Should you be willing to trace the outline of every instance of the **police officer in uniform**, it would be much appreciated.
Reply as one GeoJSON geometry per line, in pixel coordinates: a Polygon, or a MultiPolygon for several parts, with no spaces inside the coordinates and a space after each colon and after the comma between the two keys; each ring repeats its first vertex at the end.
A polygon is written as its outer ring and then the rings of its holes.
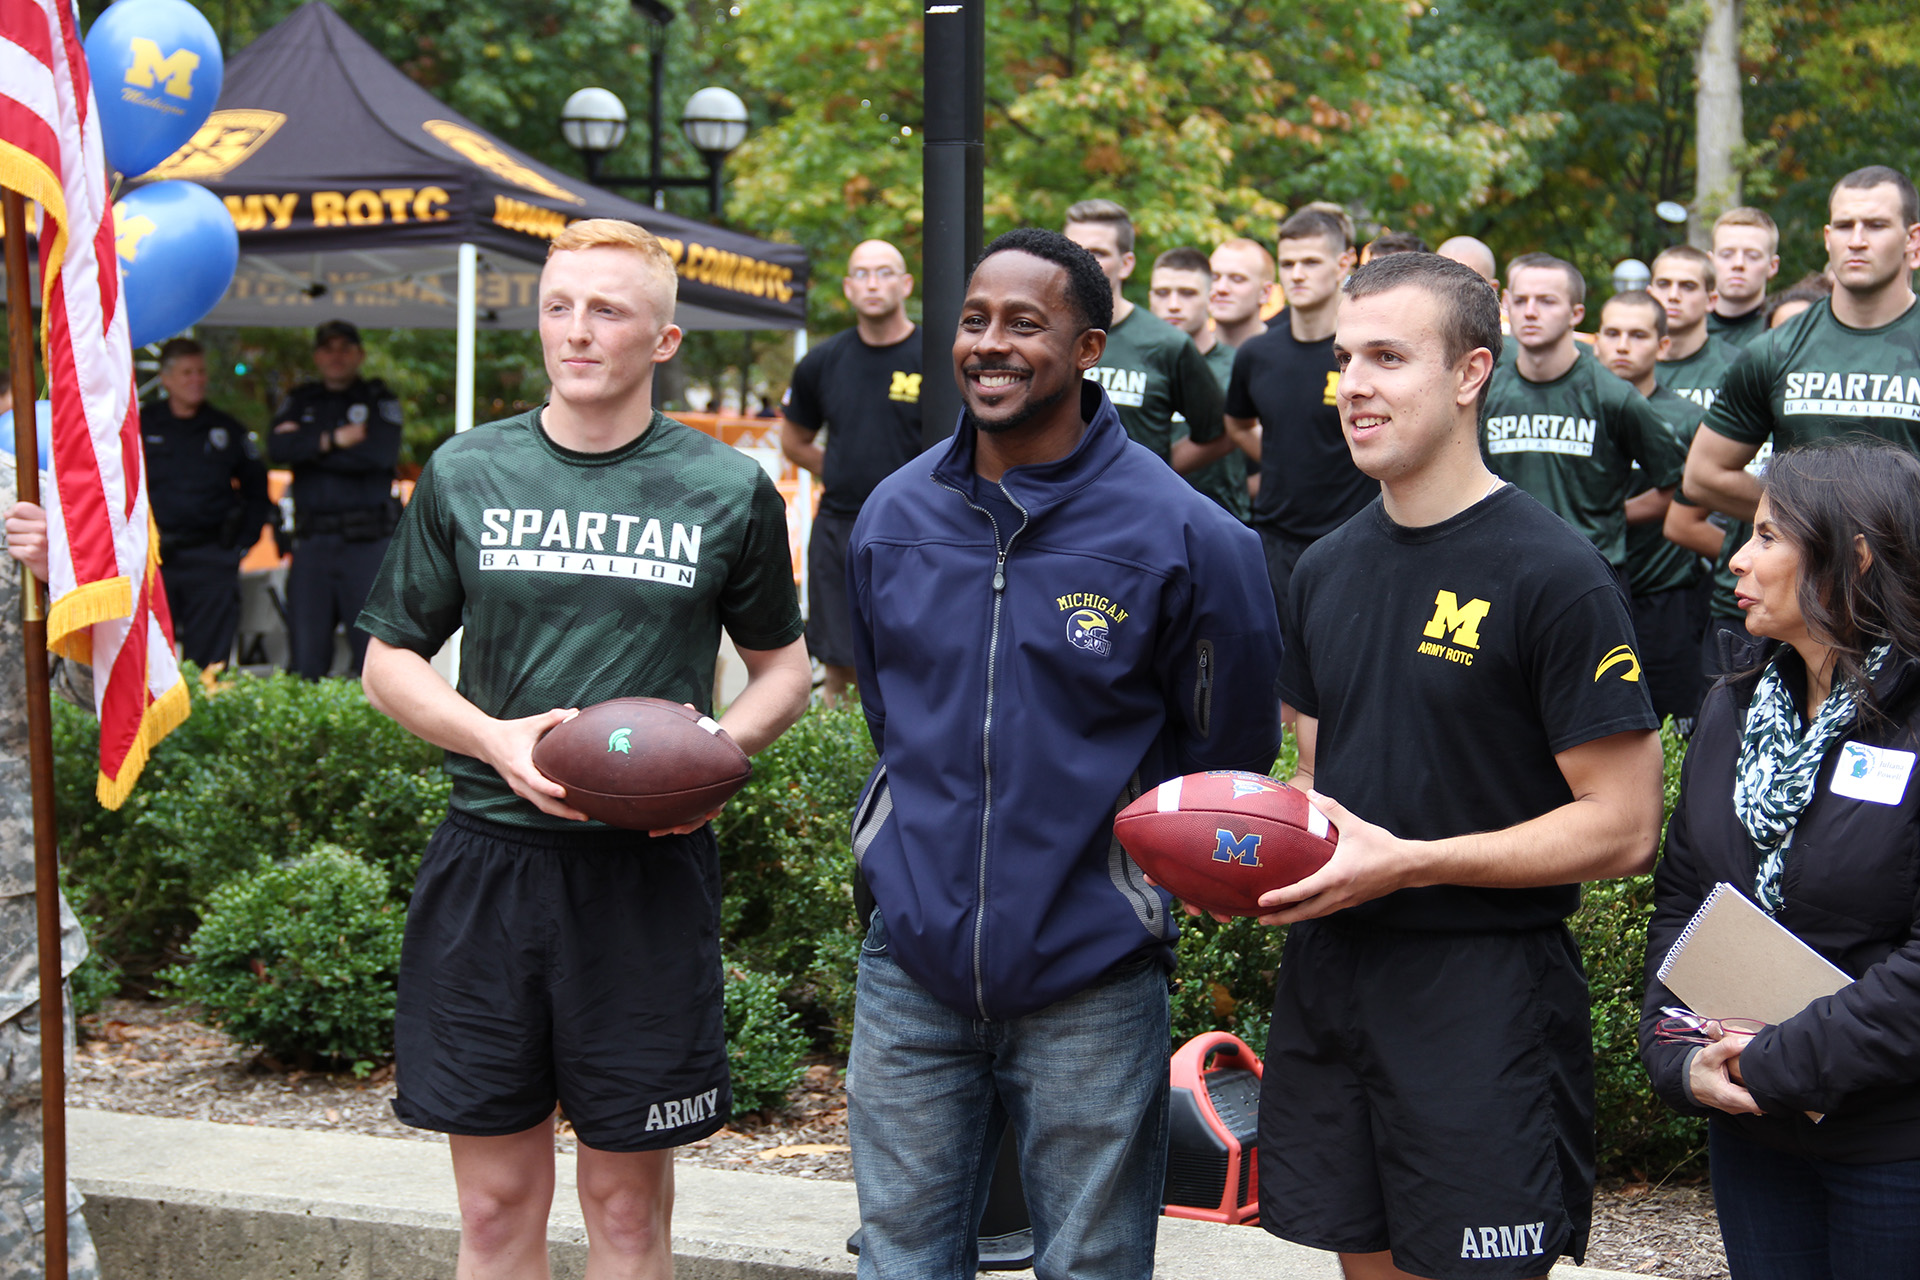
{"type": "Polygon", "coordinates": [[[294,516],[292,563],[287,588],[291,670],[309,679],[322,678],[330,669],[336,624],[348,626],[352,676],[360,673],[368,636],[352,624],[365,602],[398,519],[399,506],[390,493],[402,438],[400,403],[383,383],[358,377],[365,353],[357,326],[335,319],[316,328],[315,363],[321,379],[297,386],[277,413],[268,448],[274,463],[291,467],[294,516]]]}
{"type": "Polygon", "coordinates": [[[161,573],[183,658],[204,668],[228,660],[239,621],[238,565],[276,510],[269,497],[266,469],[247,429],[206,402],[207,371],[203,348],[192,339],[176,338],[161,347],[160,380],[165,396],[141,409],[141,428],[151,510],[160,532],[161,573]]]}

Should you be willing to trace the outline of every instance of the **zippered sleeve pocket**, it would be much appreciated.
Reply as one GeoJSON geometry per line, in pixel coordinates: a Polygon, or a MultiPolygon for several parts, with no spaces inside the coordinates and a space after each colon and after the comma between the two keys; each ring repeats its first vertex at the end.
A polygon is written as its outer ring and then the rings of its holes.
{"type": "Polygon", "coordinates": [[[1210,731],[1215,659],[1213,641],[1203,638],[1196,642],[1195,663],[1196,661],[1192,722],[1195,733],[1202,738],[1209,736],[1210,731]]]}

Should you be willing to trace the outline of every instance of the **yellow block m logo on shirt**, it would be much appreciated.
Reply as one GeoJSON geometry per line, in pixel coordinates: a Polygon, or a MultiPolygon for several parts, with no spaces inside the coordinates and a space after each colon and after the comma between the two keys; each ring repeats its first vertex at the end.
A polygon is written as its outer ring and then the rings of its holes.
{"type": "Polygon", "coordinates": [[[892,371],[892,378],[889,390],[889,400],[916,404],[919,398],[923,374],[896,371],[892,371]]]}
{"type": "Polygon", "coordinates": [[[1451,642],[1466,648],[1477,648],[1479,639],[1478,626],[1486,617],[1491,607],[1488,601],[1473,598],[1464,605],[1459,604],[1455,593],[1449,590],[1439,590],[1435,596],[1436,609],[1430,621],[1424,626],[1424,634],[1431,639],[1440,639],[1451,632],[1451,642]]]}
{"type": "Polygon", "coordinates": [[[159,47],[153,40],[137,36],[129,41],[133,60],[124,77],[126,84],[152,89],[157,83],[164,82],[165,92],[174,97],[185,99],[192,96],[192,75],[201,62],[200,55],[184,47],[163,58],[159,47]]]}

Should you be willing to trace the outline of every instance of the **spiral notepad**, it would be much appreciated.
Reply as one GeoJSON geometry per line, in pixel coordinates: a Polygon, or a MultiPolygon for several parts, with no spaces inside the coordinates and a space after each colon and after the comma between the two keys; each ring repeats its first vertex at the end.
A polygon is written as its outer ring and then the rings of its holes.
{"type": "Polygon", "coordinates": [[[1668,952],[1657,971],[1659,979],[1693,1012],[1712,1019],[1745,1018],[1776,1024],[1802,1011],[1814,1000],[1835,993],[1853,980],[1788,931],[1730,884],[1718,883],[1668,952]]]}

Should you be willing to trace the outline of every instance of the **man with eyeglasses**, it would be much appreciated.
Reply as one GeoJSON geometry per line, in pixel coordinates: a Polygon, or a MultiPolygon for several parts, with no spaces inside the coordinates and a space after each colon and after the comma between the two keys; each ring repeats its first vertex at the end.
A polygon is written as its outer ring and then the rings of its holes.
{"type": "Polygon", "coordinates": [[[789,460],[821,477],[823,492],[808,548],[808,650],[824,666],[823,700],[836,706],[855,680],[845,573],[846,546],[855,520],[873,487],[920,452],[922,356],[918,329],[904,310],[914,282],[898,249],[883,240],[867,240],[853,250],[841,288],[856,313],[856,326],[823,342],[800,360],[783,401],[782,451],[789,460]]]}

